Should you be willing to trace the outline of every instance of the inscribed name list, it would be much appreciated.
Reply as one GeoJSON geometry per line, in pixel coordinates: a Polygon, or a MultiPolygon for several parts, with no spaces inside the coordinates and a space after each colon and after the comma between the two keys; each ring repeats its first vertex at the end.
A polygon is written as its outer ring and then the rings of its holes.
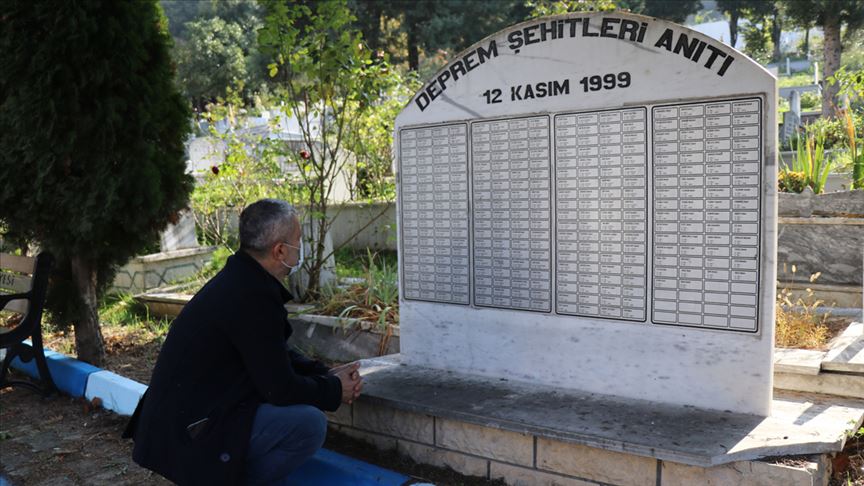
{"type": "Polygon", "coordinates": [[[653,323],[733,329],[747,331],[757,331],[760,233],[761,102],[758,98],[741,100],[661,106],[652,108],[654,173],[653,184],[654,216],[653,323]]]}
{"type": "Polygon", "coordinates": [[[646,317],[647,255],[647,149],[646,109],[632,109],[557,115],[555,121],[556,185],[556,311],[562,314],[644,321],[646,317]]]}
{"type": "Polygon", "coordinates": [[[402,277],[405,297],[411,299],[461,304],[469,304],[468,168],[467,161],[467,125],[462,123],[434,127],[402,130],[400,138],[401,192],[401,217],[403,273],[402,277]]]}
{"type": "Polygon", "coordinates": [[[551,250],[550,128],[549,117],[537,117],[478,122],[471,123],[472,182],[474,257],[474,301],[476,305],[547,312],[551,311],[551,250]]]}

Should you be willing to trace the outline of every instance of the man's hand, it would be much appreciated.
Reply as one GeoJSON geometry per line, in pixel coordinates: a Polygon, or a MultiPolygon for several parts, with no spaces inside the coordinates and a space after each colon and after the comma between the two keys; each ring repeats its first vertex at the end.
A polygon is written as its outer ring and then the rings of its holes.
{"type": "Polygon", "coordinates": [[[331,369],[330,373],[339,378],[342,386],[342,402],[350,404],[359,396],[362,389],[362,379],[359,374],[360,362],[353,362],[331,369]]]}

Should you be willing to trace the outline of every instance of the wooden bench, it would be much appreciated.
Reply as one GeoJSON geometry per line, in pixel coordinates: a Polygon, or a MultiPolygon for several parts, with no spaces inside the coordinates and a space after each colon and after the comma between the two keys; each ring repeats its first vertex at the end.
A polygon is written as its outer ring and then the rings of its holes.
{"type": "Polygon", "coordinates": [[[54,258],[46,251],[35,257],[26,257],[0,253],[0,311],[5,318],[12,317],[13,327],[0,328],[0,350],[6,350],[0,370],[0,389],[15,385],[25,386],[45,395],[49,395],[57,390],[49,370],[43,349],[41,323],[50,272],[54,258]],[[34,359],[39,377],[36,383],[28,381],[7,379],[9,367],[16,356],[25,364],[34,359]],[[29,338],[32,344],[23,342],[29,338]]]}

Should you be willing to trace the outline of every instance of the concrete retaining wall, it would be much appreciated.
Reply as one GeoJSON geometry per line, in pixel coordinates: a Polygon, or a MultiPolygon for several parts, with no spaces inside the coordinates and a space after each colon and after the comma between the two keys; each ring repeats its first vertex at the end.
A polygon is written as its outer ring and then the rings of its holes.
{"type": "Polygon", "coordinates": [[[781,288],[797,289],[802,286],[813,288],[819,298],[842,307],[860,307],[862,303],[862,285],[864,278],[864,190],[844,191],[816,195],[809,190],[801,194],[780,193],[778,201],[778,280],[781,288]],[[819,271],[820,276],[812,283],[810,277],[819,271]]]}
{"type": "Polygon", "coordinates": [[[118,270],[113,283],[113,290],[135,294],[143,293],[151,289],[163,287],[193,276],[199,272],[210,259],[215,247],[201,247],[164,252],[136,257],[118,270]]]}
{"type": "Polygon", "coordinates": [[[382,202],[369,204],[347,204],[331,207],[328,211],[330,217],[335,218],[330,230],[334,246],[338,246],[344,243],[347,248],[362,250],[368,249],[377,250],[397,250],[396,221],[396,207],[395,203],[382,202]]]}

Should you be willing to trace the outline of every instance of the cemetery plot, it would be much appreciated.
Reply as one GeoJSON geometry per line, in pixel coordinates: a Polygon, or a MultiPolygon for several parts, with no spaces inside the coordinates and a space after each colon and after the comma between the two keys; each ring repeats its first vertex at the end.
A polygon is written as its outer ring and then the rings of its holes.
{"type": "Polygon", "coordinates": [[[471,124],[473,230],[474,246],[474,301],[475,305],[546,312],[551,312],[551,254],[550,125],[548,116],[477,122],[471,124]]]}
{"type": "Polygon", "coordinates": [[[401,193],[401,254],[403,270],[402,276],[405,298],[459,304],[469,304],[468,172],[467,157],[467,125],[463,123],[424,128],[402,130],[400,135],[401,193]]]}
{"type": "Polygon", "coordinates": [[[761,185],[761,99],[739,100],[660,106],[652,108],[653,142],[653,212],[654,216],[653,323],[757,331],[758,299],[761,185]]]}

